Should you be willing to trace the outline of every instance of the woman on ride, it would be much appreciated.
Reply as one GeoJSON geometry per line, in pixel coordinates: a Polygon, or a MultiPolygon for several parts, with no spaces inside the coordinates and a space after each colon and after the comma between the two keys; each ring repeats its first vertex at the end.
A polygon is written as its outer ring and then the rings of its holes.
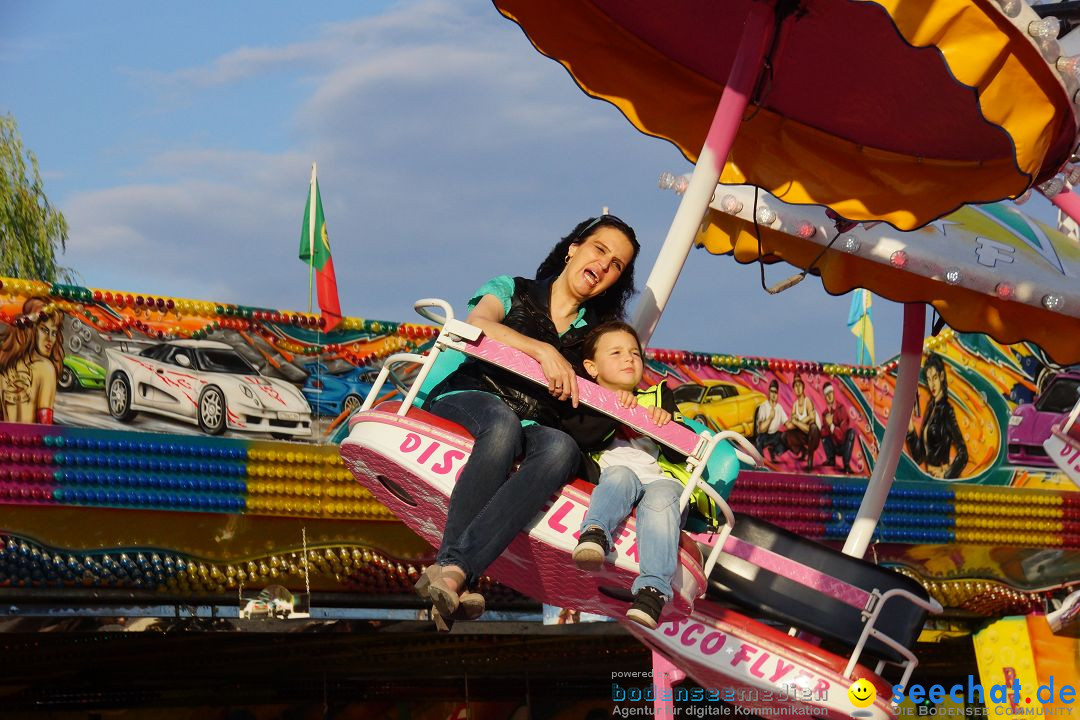
{"type": "Polygon", "coordinates": [[[473,619],[484,611],[484,597],[467,589],[503,551],[577,468],[581,457],[575,440],[558,428],[561,414],[577,406],[577,375],[584,372],[580,350],[590,327],[622,317],[633,290],[633,266],[639,247],[633,228],[615,216],[604,215],[582,222],[553,248],[532,279],[498,276],[481,287],[469,302],[468,322],[482,329],[488,337],[528,354],[540,364],[548,383],[546,388],[493,365],[470,359],[430,391],[425,409],[463,426],[474,437],[474,449],[451,494],[443,537],[434,565],[427,568],[415,586],[421,597],[429,598],[442,619],[473,619]],[[509,474],[516,458],[522,460],[516,472],[509,474]]]}

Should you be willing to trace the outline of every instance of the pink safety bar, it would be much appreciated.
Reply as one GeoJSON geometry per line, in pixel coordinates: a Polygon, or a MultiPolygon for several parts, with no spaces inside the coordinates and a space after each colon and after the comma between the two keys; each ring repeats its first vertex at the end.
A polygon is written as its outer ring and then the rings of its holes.
{"type": "Polygon", "coordinates": [[[757,566],[815,590],[860,610],[868,609],[871,598],[871,593],[825,574],[820,571],[766,549],[759,547],[733,536],[728,536],[723,545],[723,551],[757,566]]]}
{"type": "MultiPolygon", "coordinates": [[[[674,422],[659,427],[652,422],[646,410],[640,407],[625,409],[617,403],[617,394],[579,376],[577,381],[580,401],[638,431],[648,435],[684,455],[694,455],[703,439],[692,431],[674,422]]],[[[451,343],[452,347],[469,356],[490,362],[526,378],[545,384],[546,380],[539,363],[524,353],[482,335],[478,340],[472,341],[461,340],[451,343]]]]}

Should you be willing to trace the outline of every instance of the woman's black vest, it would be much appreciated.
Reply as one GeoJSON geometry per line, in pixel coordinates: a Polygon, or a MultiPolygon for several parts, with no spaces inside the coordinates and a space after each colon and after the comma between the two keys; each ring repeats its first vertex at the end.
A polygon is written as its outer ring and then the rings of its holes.
{"type": "MultiPolygon", "coordinates": [[[[541,424],[554,427],[559,425],[560,406],[564,403],[555,399],[548,392],[547,388],[487,362],[468,358],[460,367],[432,389],[425,404],[425,409],[443,393],[467,390],[478,390],[496,394],[522,419],[533,420],[541,424]]],[[[584,340],[596,320],[587,306],[584,314],[585,326],[572,327],[560,337],[550,316],[550,294],[553,278],[537,281],[517,277],[510,308],[503,320],[502,324],[526,336],[551,344],[570,362],[577,374],[584,375],[581,353],[584,340]]]]}

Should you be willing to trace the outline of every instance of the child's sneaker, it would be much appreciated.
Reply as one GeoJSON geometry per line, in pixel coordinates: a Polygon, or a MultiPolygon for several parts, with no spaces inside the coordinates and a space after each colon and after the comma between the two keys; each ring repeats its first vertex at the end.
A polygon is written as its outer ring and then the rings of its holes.
{"type": "Polygon", "coordinates": [[[663,595],[653,587],[649,586],[641,589],[634,596],[634,603],[626,614],[627,618],[649,629],[656,629],[663,606],[666,601],[663,595]]]}
{"type": "Polygon", "coordinates": [[[608,549],[606,536],[600,528],[593,526],[588,528],[580,534],[578,543],[573,553],[572,558],[578,568],[588,571],[595,571],[602,568],[608,549]]]}

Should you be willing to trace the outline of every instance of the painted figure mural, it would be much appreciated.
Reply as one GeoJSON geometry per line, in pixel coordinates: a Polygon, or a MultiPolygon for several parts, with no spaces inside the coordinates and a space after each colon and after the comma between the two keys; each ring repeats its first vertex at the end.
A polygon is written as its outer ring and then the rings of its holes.
{"type": "Polygon", "coordinates": [[[764,455],[767,449],[769,459],[774,460],[787,449],[784,443],[782,430],[785,426],[788,420],[787,414],[778,401],[779,389],[779,382],[774,378],[769,385],[767,399],[758,406],[755,412],[754,427],[755,434],[754,439],[756,448],[764,455]]]}
{"type": "Polygon", "coordinates": [[[842,470],[849,475],[852,471],[851,462],[855,439],[855,430],[851,425],[851,419],[850,410],[837,401],[834,387],[831,382],[826,382],[822,389],[826,404],[823,415],[822,438],[822,446],[826,454],[826,465],[833,466],[837,460],[842,461],[842,470]]]}
{"type": "Polygon", "coordinates": [[[62,313],[42,297],[31,297],[24,303],[21,314],[9,328],[0,345],[0,413],[5,422],[34,422],[52,424],[57,381],[62,371],[64,355],[61,327],[62,313]]]}
{"type": "Polygon", "coordinates": [[[948,383],[944,361],[940,355],[933,353],[928,355],[923,368],[923,374],[930,396],[923,411],[921,428],[916,428],[915,417],[911,418],[907,439],[907,448],[916,463],[924,464],[927,473],[935,478],[952,479],[960,477],[968,461],[967,447],[948,394],[948,383]]]}
{"type": "Polygon", "coordinates": [[[801,376],[796,375],[791,383],[795,396],[790,415],[783,434],[783,440],[788,449],[797,455],[799,460],[805,460],[807,470],[814,469],[814,456],[821,439],[821,419],[811,400],[805,393],[805,382],[801,376]]]}

